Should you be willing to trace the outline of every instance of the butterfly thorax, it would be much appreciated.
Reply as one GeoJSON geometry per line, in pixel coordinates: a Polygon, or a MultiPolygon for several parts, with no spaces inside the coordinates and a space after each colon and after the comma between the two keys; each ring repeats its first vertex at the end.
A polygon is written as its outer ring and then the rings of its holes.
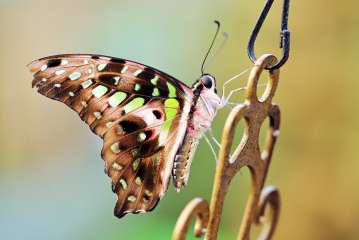
{"type": "Polygon", "coordinates": [[[173,175],[173,179],[175,187],[178,191],[183,186],[187,185],[189,174],[191,164],[200,139],[210,126],[218,110],[221,106],[220,102],[220,98],[216,93],[214,85],[208,88],[199,81],[192,86],[193,96],[192,105],[187,121],[187,128],[181,148],[178,151],[174,160],[173,175]]]}

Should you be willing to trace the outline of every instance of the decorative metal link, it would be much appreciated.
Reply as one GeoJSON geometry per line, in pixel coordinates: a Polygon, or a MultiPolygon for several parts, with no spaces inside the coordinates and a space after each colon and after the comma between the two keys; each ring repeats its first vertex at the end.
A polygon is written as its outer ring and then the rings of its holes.
{"type": "Polygon", "coordinates": [[[272,99],[275,93],[279,79],[279,69],[273,70],[269,70],[269,78],[265,92],[258,99],[257,92],[258,80],[264,70],[270,66],[273,66],[278,60],[272,55],[262,55],[255,63],[251,71],[247,85],[246,97],[244,103],[233,108],[228,117],[225,124],[216,170],[211,200],[209,209],[206,201],[202,199],[194,199],[186,206],[177,222],[173,235],[173,239],[178,240],[185,239],[190,223],[197,216],[197,222],[195,226],[195,236],[200,237],[204,235],[205,239],[210,240],[217,239],[217,235],[225,197],[232,180],[242,167],[249,167],[252,178],[252,188],[239,231],[238,239],[243,240],[249,239],[252,224],[263,224],[263,230],[259,238],[265,240],[271,239],[276,227],[278,221],[280,208],[280,198],[278,190],[273,187],[269,187],[263,188],[266,178],[276,140],[279,134],[280,116],[280,112],[278,106],[272,104],[272,99]],[[241,141],[232,154],[230,152],[236,128],[240,121],[244,121],[246,124],[243,136],[241,141]],[[266,118],[269,118],[270,125],[267,134],[266,144],[262,152],[259,145],[259,134],[263,123],[266,118]],[[265,220],[264,213],[266,207],[270,207],[271,216],[265,220]]]}
{"type": "Polygon", "coordinates": [[[176,224],[175,229],[173,235],[173,240],[184,240],[187,233],[192,220],[196,217],[196,221],[194,229],[194,234],[196,237],[200,237],[204,236],[206,227],[207,227],[209,219],[209,207],[207,201],[203,199],[199,198],[195,198],[188,204],[182,212],[176,224]]]}
{"type": "MultiPolygon", "coordinates": [[[[268,70],[272,70],[281,68],[285,64],[289,58],[290,48],[290,32],[288,28],[288,20],[289,14],[290,0],[284,0],[282,14],[282,18],[280,36],[280,46],[283,50],[281,59],[273,65],[265,67],[268,70]]],[[[253,63],[255,63],[257,59],[255,54],[254,47],[257,37],[266,18],[273,4],[274,0],[267,0],[266,4],[262,11],[249,39],[247,49],[248,56],[253,63]]]]}

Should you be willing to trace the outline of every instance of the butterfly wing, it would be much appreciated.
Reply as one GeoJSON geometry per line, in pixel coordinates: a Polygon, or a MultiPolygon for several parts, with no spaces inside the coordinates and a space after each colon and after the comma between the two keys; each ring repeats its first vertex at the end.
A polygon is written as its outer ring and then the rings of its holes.
{"type": "Polygon", "coordinates": [[[132,61],[104,56],[76,54],[78,55],[58,55],[37,60],[29,64],[30,71],[34,74],[32,85],[38,88],[38,92],[48,97],[62,102],[74,109],[89,126],[93,132],[103,138],[102,156],[105,162],[105,172],[112,178],[112,188],[118,197],[114,215],[121,217],[127,213],[133,213],[150,211],[154,208],[167,189],[175,156],[184,136],[192,97],[190,89],[184,84],[169,75],[150,67],[132,61]]]}

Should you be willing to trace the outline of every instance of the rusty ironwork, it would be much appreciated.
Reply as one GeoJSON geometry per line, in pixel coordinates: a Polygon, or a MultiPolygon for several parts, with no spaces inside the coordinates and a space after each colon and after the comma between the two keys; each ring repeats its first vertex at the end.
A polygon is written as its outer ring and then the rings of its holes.
{"type": "Polygon", "coordinates": [[[205,199],[196,198],[187,205],[178,219],[172,237],[173,240],[181,240],[185,239],[191,222],[196,218],[195,230],[194,231],[196,237],[203,237],[207,240],[212,240],[217,239],[217,235],[221,219],[224,200],[232,180],[242,167],[249,167],[252,181],[252,187],[240,228],[237,239],[245,240],[250,238],[251,228],[252,224],[257,224],[262,225],[262,231],[258,239],[266,240],[271,239],[276,227],[278,221],[280,209],[280,198],[278,190],[274,187],[264,187],[265,182],[271,160],[274,147],[279,134],[280,120],[280,111],[277,105],[272,104],[272,99],[275,94],[279,79],[279,69],[272,70],[268,70],[269,76],[266,88],[262,96],[257,97],[257,88],[259,78],[265,69],[269,69],[277,63],[277,59],[272,55],[267,54],[260,57],[255,63],[250,73],[247,85],[245,101],[232,109],[225,123],[216,170],[211,200],[209,205],[205,199]],[[236,128],[241,121],[245,121],[245,127],[241,142],[236,147],[233,153],[230,153],[236,128]],[[263,122],[269,117],[270,126],[267,131],[267,136],[265,148],[260,150],[259,141],[259,136],[263,122]],[[264,212],[267,207],[269,207],[270,216],[264,216],[264,212]]]}

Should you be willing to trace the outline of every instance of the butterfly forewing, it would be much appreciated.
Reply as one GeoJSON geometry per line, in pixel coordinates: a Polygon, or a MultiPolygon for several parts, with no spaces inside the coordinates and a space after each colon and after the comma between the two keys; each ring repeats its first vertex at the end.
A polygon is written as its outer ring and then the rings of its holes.
{"type": "Polygon", "coordinates": [[[34,75],[33,86],[38,88],[38,92],[50,98],[63,102],[76,111],[80,116],[90,127],[93,132],[103,138],[104,144],[102,152],[102,156],[105,161],[105,170],[112,180],[112,189],[119,196],[115,209],[115,215],[119,217],[131,212],[145,212],[153,209],[167,189],[175,155],[182,141],[186,128],[186,120],[190,107],[191,93],[186,85],[164,73],[141,64],[126,60],[104,56],[88,55],[58,55],[37,60],[28,65],[34,75]]]}

